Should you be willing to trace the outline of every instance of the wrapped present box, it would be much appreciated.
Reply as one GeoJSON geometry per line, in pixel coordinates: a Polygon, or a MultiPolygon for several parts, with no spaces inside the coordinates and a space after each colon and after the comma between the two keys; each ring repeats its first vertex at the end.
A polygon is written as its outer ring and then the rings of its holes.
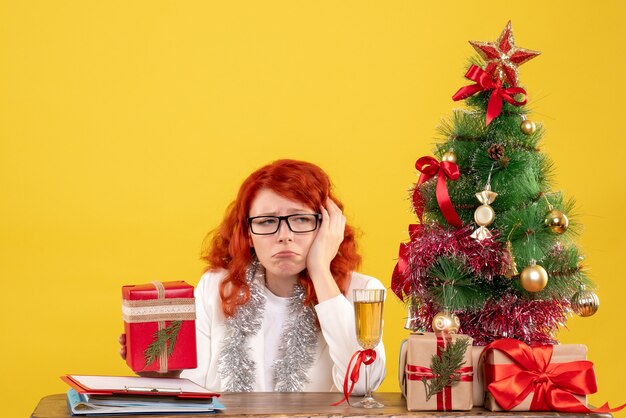
{"type": "Polygon", "coordinates": [[[407,400],[407,408],[411,411],[445,411],[456,410],[464,411],[472,409],[472,378],[473,380],[471,338],[465,335],[432,333],[412,333],[403,345],[400,364],[404,373],[400,375],[403,392],[407,400]],[[440,356],[442,351],[446,349],[450,344],[460,339],[465,339],[468,343],[468,348],[464,351],[462,366],[454,372],[459,375],[459,381],[428,397],[427,392],[427,387],[438,376],[430,369],[433,355],[440,356]]]}
{"type": "Polygon", "coordinates": [[[472,352],[472,366],[474,371],[473,380],[473,407],[484,405],[485,392],[484,383],[484,377],[482,374],[480,361],[482,353],[485,347],[483,346],[471,346],[472,352]]]}
{"type": "Polygon", "coordinates": [[[154,282],[149,284],[122,286],[122,310],[126,335],[127,363],[133,371],[157,371],[163,373],[173,370],[197,368],[195,322],[195,310],[194,287],[182,281],[154,282]]]}
{"type": "Polygon", "coordinates": [[[586,360],[587,346],[575,344],[529,346],[518,340],[506,339],[496,341],[484,348],[483,363],[485,398],[484,407],[492,411],[560,411],[587,410],[587,395],[598,390],[592,363],[586,360]]]}

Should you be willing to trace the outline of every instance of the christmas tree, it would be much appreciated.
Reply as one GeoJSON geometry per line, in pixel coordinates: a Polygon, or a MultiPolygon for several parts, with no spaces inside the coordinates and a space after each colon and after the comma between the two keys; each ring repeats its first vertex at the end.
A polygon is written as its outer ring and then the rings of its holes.
{"type": "Polygon", "coordinates": [[[543,135],[542,124],[536,124],[527,117],[526,92],[519,84],[518,66],[537,56],[539,52],[516,47],[510,21],[495,42],[469,42],[481,57],[474,59],[465,77],[474,83],[461,88],[452,98],[456,101],[465,100],[466,108],[455,111],[439,130],[444,140],[435,148],[436,158],[427,156],[418,159],[415,165],[421,176],[412,189],[412,206],[420,223],[409,226],[409,242],[400,244],[400,254],[392,279],[392,289],[409,307],[408,328],[413,330],[458,332],[470,335],[479,346],[500,338],[515,338],[525,342],[556,343],[555,334],[573,312],[585,317],[596,312],[599,303],[592,284],[581,265],[582,256],[572,239],[577,227],[568,217],[574,206],[574,202],[551,188],[551,161],[538,148],[543,135]]]}

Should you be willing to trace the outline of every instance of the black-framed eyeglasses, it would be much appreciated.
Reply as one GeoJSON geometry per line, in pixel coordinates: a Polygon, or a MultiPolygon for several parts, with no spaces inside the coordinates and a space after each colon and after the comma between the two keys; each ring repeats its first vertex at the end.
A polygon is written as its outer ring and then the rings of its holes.
{"type": "Polygon", "coordinates": [[[284,216],[263,216],[249,217],[248,222],[251,232],[256,235],[271,235],[275,233],[279,230],[281,222],[285,221],[290,231],[294,233],[304,233],[311,232],[317,229],[321,220],[321,213],[314,213],[312,214],[295,214],[284,216]]]}

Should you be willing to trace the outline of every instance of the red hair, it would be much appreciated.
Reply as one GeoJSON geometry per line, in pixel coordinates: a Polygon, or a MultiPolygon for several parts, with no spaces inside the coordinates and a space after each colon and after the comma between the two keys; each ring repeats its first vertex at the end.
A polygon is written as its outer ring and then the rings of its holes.
{"type": "MultiPolygon", "coordinates": [[[[269,189],[286,198],[300,202],[319,211],[329,197],[343,210],[343,204],[331,193],[332,186],[328,176],[319,166],[306,162],[286,159],[275,161],[255,171],[242,183],[235,201],[230,204],[226,211],[224,219],[218,228],[207,235],[201,258],[208,263],[207,270],[226,269],[227,273],[220,286],[220,295],[223,313],[228,317],[233,316],[239,306],[244,304],[250,299],[250,291],[246,279],[246,271],[253,258],[254,251],[249,245],[249,233],[247,220],[252,203],[260,189],[269,189]]],[[[361,258],[357,251],[354,229],[346,224],[344,237],[337,254],[330,266],[331,272],[341,292],[345,294],[349,285],[351,272],[360,264],[361,258]]],[[[312,282],[306,269],[300,273],[300,282],[306,290],[305,304],[318,302],[312,282]]]]}

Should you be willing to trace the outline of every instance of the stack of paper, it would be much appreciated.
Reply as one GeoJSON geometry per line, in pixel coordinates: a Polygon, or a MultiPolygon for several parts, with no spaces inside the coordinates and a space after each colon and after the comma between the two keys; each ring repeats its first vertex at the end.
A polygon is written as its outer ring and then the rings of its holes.
{"type": "Polygon", "coordinates": [[[216,398],[220,395],[211,392],[187,379],[169,378],[154,378],[105,376],[65,375],[61,378],[72,387],[67,394],[68,407],[73,415],[124,414],[171,413],[205,413],[216,412],[225,408],[216,398]]]}

